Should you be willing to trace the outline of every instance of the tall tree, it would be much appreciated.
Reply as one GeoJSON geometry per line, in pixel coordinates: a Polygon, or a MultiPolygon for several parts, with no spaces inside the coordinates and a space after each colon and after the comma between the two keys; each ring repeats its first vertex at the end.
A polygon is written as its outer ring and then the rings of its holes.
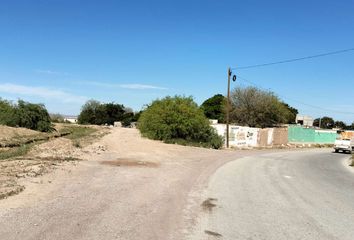
{"type": "Polygon", "coordinates": [[[231,96],[232,110],[230,118],[232,122],[253,127],[269,127],[274,126],[278,124],[288,123],[291,115],[291,111],[284,105],[274,93],[267,91],[261,90],[255,87],[247,87],[245,88],[236,88],[232,91],[231,96]]]}
{"type": "MultiPolygon", "coordinates": [[[[113,125],[115,121],[120,121],[124,119],[126,112],[126,108],[123,105],[114,103],[102,103],[98,101],[94,100],[88,100],[83,106],[80,114],[77,121],[81,124],[94,124],[98,125],[107,124],[113,125]]],[[[128,107],[127,110],[130,111],[128,107]]]]}
{"type": "Polygon", "coordinates": [[[347,125],[342,121],[335,121],[334,123],[334,127],[341,129],[346,129],[347,127],[347,125]]]}
{"type": "Polygon", "coordinates": [[[319,126],[320,118],[315,119],[313,125],[324,129],[332,129],[334,126],[334,122],[333,118],[326,116],[325,116],[321,118],[321,126],[319,126]]]}
{"type": "Polygon", "coordinates": [[[283,105],[289,110],[289,114],[287,118],[288,118],[287,123],[290,124],[295,123],[296,121],[296,115],[298,114],[298,110],[297,109],[292,107],[286,103],[282,102],[283,105]]]}
{"type": "Polygon", "coordinates": [[[225,122],[225,109],[226,99],[223,95],[219,94],[217,94],[212,97],[206,100],[202,103],[201,108],[203,111],[206,117],[210,119],[216,119],[220,122],[222,123],[225,122]]]}

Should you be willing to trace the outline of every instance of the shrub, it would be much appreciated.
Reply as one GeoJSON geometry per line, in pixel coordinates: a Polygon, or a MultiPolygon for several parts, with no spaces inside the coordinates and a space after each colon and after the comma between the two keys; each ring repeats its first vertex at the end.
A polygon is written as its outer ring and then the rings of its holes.
{"type": "Polygon", "coordinates": [[[0,124],[10,126],[16,126],[17,124],[15,114],[15,107],[11,102],[4,100],[0,98],[0,124]]]}
{"type": "Polygon", "coordinates": [[[0,100],[0,123],[9,126],[17,126],[31,129],[44,132],[48,132],[53,130],[51,123],[50,117],[44,105],[42,104],[36,104],[30,103],[20,100],[18,101],[17,105],[11,103],[5,100],[0,100]]]}
{"type": "Polygon", "coordinates": [[[23,127],[44,132],[48,132],[53,130],[51,123],[50,117],[44,105],[42,104],[34,104],[19,100],[18,103],[16,110],[16,116],[18,120],[18,126],[23,127]]]}
{"type": "Polygon", "coordinates": [[[151,139],[157,140],[161,140],[168,143],[178,143],[184,145],[188,145],[210,147],[218,149],[222,146],[222,139],[209,124],[209,120],[205,117],[203,112],[193,100],[191,97],[186,97],[177,96],[173,97],[167,97],[161,100],[155,100],[141,115],[138,122],[138,127],[142,135],[151,139]]]}

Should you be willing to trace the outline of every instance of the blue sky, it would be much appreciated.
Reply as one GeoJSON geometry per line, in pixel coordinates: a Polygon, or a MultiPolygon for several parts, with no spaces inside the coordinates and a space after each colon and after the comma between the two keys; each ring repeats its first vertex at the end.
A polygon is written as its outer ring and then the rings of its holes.
{"type": "MultiPolygon", "coordinates": [[[[0,97],[14,100],[20,98],[28,101],[44,103],[50,111],[68,114],[77,114],[85,101],[91,98],[106,102],[118,102],[137,110],[154,99],[177,94],[192,95],[199,104],[216,93],[226,94],[227,67],[236,67],[305,56],[354,47],[354,1],[229,1],[225,0],[183,1],[95,1],[55,0],[19,1],[1,1],[0,10],[0,97]]],[[[260,68],[240,70],[233,72],[250,81],[238,80],[232,87],[255,85],[274,91],[289,104],[299,109],[300,113],[315,117],[328,115],[351,124],[354,120],[354,114],[339,112],[354,112],[354,51],[346,53],[308,60],[260,68]],[[310,107],[309,103],[320,108],[310,107]]]]}

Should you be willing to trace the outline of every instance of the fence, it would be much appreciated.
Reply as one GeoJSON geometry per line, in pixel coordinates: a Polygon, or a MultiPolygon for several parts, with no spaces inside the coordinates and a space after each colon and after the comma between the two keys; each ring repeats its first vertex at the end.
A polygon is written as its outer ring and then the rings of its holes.
{"type": "MultiPolygon", "coordinates": [[[[307,128],[302,126],[296,125],[290,125],[285,127],[273,128],[264,128],[264,129],[230,125],[229,128],[229,142],[230,146],[235,147],[241,148],[246,147],[264,147],[281,146],[290,143],[328,144],[333,144],[340,135],[334,130],[319,130],[312,128],[307,128]]],[[[211,126],[215,128],[218,134],[226,139],[226,124],[211,124],[211,126]]],[[[354,136],[354,132],[346,132],[341,134],[343,136],[354,136]]]]}
{"type": "Polygon", "coordinates": [[[333,130],[317,130],[313,128],[306,128],[301,126],[295,125],[289,125],[288,130],[288,141],[292,143],[310,143],[327,144],[333,144],[338,136],[337,131],[333,130]]]}
{"type": "MultiPolygon", "coordinates": [[[[286,144],[288,142],[287,137],[287,128],[269,128],[265,129],[246,127],[242,126],[230,125],[229,128],[229,142],[230,146],[235,147],[241,148],[246,147],[265,147],[269,146],[286,144]]],[[[218,134],[226,139],[226,124],[212,124],[211,126],[215,128],[218,134]]]]}

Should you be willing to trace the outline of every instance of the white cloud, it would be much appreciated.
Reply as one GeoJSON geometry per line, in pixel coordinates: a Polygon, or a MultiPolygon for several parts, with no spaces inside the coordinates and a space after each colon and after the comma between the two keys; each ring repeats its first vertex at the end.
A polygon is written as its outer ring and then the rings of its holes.
{"type": "Polygon", "coordinates": [[[134,89],[138,89],[142,90],[147,89],[154,89],[163,90],[167,90],[167,88],[156,86],[151,85],[137,84],[121,84],[120,86],[121,88],[134,89]]]}
{"type": "Polygon", "coordinates": [[[35,72],[38,73],[44,74],[55,75],[59,75],[70,76],[71,74],[64,72],[54,71],[50,70],[36,69],[35,72]]]}
{"type": "Polygon", "coordinates": [[[114,84],[99,82],[85,81],[87,82],[81,82],[81,83],[95,86],[111,88],[123,88],[127,89],[144,90],[168,90],[168,88],[158,86],[142,84],[114,84]]]}
{"type": "Polygon", "coordinates": [[[0,84],[0,92],[19,95],[23,95],[40,97],[45,99],[49,99],[60,100],[61,102],[68,103],[80,103],[80,104],[84,103],[87,99],[86,97],[82,96],[77,96],[60,90],[56,90],[43,87],[34,87],[14,84],[8,83],[3,83],[5,84],[0,84]]]}

